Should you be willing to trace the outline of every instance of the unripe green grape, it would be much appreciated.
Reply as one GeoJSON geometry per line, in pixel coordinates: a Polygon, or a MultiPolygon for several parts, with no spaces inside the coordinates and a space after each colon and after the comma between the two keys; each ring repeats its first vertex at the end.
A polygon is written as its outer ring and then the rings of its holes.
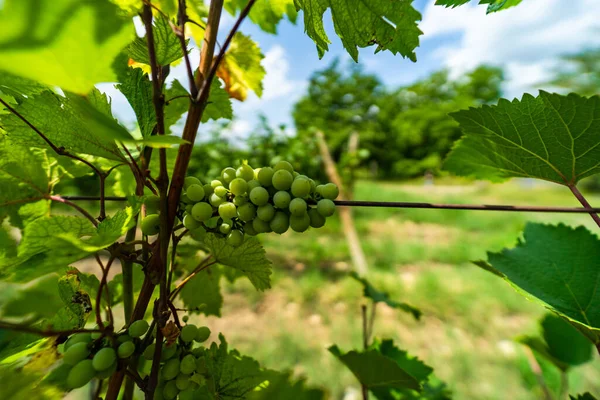
{"type": "Polygon", "coordinates": [[[211,330],[207,327],[206,326],[203,326],[199,327],[195,338],[193,339],[197,342],[200,343],[204,342],[209,338],[211,334],[211,330]]]}
{"type": "Polygon", "coordinates": [[[311,186],[311,193],[315,193],[316,189],[316,184],[314,180],[309,178],[310,179],[308,179],[311,186]]]}
{"type": "Polygon", "coordinates": [[[164,393],[163,395],[164,389],[164,384],[159,384],[154,391],[153,400],[165,400],[164,393]]]}
{"type": "Polygon", "coordinates": [[[194,219],[192,215],[186,214],[183,219],[183,223],[184,227],[191,231],[201,226],[200,222],[195,219],[194,219]]]}
{"type": "Polygon", "coordinates": [[[225,202],[221,204],[220,204],[218,208],[218,212],[222,219],[231,219],[236,217],[237,215],[237,208],[234,203],[229,202],[225,202]]]}
{"type": "Polygon", "coordinates": [[[204,184],[203,187],[205,193],[205,197],[207,198],[212,194],[214,193],[214,189],[209,182],[208,184],[204,184]]]}
{"type": "Polygon", "coordinates": [[[122,343],[129,341],[132,341],[132,337],[130,335],[126,334],[122,334],[117,337],[117,342],[122,343]]]}
{"type": "Polygon", "coordinates": [[[210,184],[213,188],[213,189],[219,186],[224,186],[224,182],[223,181],[219,179],[214,179],[216,180],[212,180],[210,184]]]}
{"type": "Polygon", "coordinates": [[[168,346],[165,344],[163,347],[161,355],[161,361],[165,361],[170,359],[176,355],[178,350],[178,346],[175,344],[168,346]]]}
{"type": "Polygon", "coordinates": [[[218,196],[217,193],[213,193],[209,198],[209,201],[212,206],[217,207],[225,201],[222,197],[218,196]]]}
{"type": "Polygon", "coordinates": [[[240,196],[246,193],[248,189],[248,185],[247,181],[241,178],[235,178],[230,184],[229,188],[231,192],[232,193],[237,196],[240,196]]]}
{"type": "Polygon", "coordinates": [[[232,180],[236,178],[236,170],[230,167],[226,167],[221,173],[221,176],[222,180],[226,183],[230,183],[232,180]]]}
{"type": "Polygon", "coordinates": [[[158,234],[160,230],[160,218],[158,214],[149,214],[142,220],[140,226],[142,231],[144,235],[151,236],[158,234]]]}
{"type": "Polygon", "coordinates": [[[184,193],[180,196],[180,199],[181,203],[188,204],[193,203],[188,196],[184,193]]]}
{"type": "Polygon", "coordinates": [[[128,342],[121,343],[118,348],[117,353],[118,353],[118,357],[123,359],[126,358],[130,357],[135,351],[135,344],[131,341],[126,341],[128,342]]]}
{"type": "Polygon", "coordinates": [[[238,195],[234,197],[233,202],[237,207],[238,207],[247,203],[248,201],[248,196],[246,195],[238,195]]]}
{"type": "Polygon", "coordinates": [[[159,211],[160,207],[160,197],[156,195],[150,195],[145,199],[144,204],[146,207],[146,212],[151,214],[156,213],[159,211]]]}
{"type": "Polygon", "coordinates": [[[106,379],[110,377],[116,372],[118,364],[115,362],[108,368],[102,371],[97,371],[97,372],[95,376],[100,379],[106,379]]]}
{"type": "Polygon", "coordinates": [[[326,221],[325,217],[320,214],[316,208],[312,208],[308,210],[308,214],[310,219],[310,226],[314,228],[320,228],[324,226],[326,221]]]}
{"type": "Polygon", "coordinates": [[[68,365],[75,365],[81,361],[85,359],[90,355],[90,351],[88,345],[88,343],[84,342],[80,342],[74,344],[67,349],[64,354],[63,358],[63,362],[68,365]]]}
{"type": "Polygon", "coordinates": [[[151,343],[144,351],[143,355],[144,359],[149,360],[149,361],[153,360],[155,349],[156,344],[155,343],[151,343]]]}
{"type": "Polygon", "coordinates": [[[102,371],[107,369],[111,367],[113,363],[115,363],[117,359],[117,356],[113,348],[106,347],[101,349],[94,355],[93,360],[93,366],[96,371],[102,371]]]}
{"type": "Polygon", "coordinates": [[[306,179],[301,177],[297,177],[293,182],[291,188],[291,193],[296,197],[300,198],[304,198],[309,195],[311,191],[311,187],[310,182],[306,179]]]}
{"type": "Polygon", "coordinates": [[[264,187],[268,187],[272,185],[272,181],[273,175],[275,171],[270,167],[263,167],[265,168],[261,168],[257,175],[257,179],[262,186],[264,187]]]}
{"type": "Polygon", "coordinates": [[[292,173],[293,177],[296,178],[300,176],[301,175],[297,172],[295,171],[293,172],[292,173]]]}
{"type": "Polygon", "coordinates": [[[247,192],[250,193],[253,189],[257,187],[261,187],[261,185],[259,181],[253,179],[253,180],[248,181],[248,188],[247,192]]]}
{"type": "Polygon", "coordinates": [[[265,233],[270,231],[270,228],[269,223],[257,218],[252,221],[252,225],[254,229],[257,233],[265,233]]]}
{"type": "Polygon", "coordinates": [[[286,170],[291,173],[294,172],[293,166],[288,162],[283,160],[278,162],[273,166],[274,171],[282,170],[286,170]]]}
{"type": "Polygon", "coordinates": [[[248,236],[256,236],[258,233],[254,228],[251,222],[247,222],[249,223],[244,224],[243,230],[244,228],[244,234],[248,236]]]}
{"type": "Polygon", "coordinates": [[[288,209],[289,205],[291,201],[291,195],[286,191],[277,191],[273,197],[273,202],[275,206],[276,207],[280,209],[288,209]]]}
{"type": "Polygon", "coordinates": [[[285,233],[289,228],[289,216],[284,212],[278,211],[270,222],[270,227],[272,231],[276,233],[281,234],[285,233]]]}
{"type": "Polygon", "coordinates": [[[195,204],[192,208],[191,216],[197,221],[202,222],[206,221],[211,218],[213,213],[213,209],[211,205],[204,202],[200,202],[195,204]]]}
{"type": "Polygon", "coordinates": [[[189,198],[191,202],[198,202],[204,199],[205,195],[204,189],[202,185],[197,184],[193,184],[188,187],[188,188],[186,192],[187,197],[189,198]]]}
{"type": "MultiPolygon", "coordinates": [[[[196,389],[194,386],[190,386],[190,387],[186,389],[179,392],[179,400],[196,400],[197,398],[196,389]]],[[[195,380],[199,378],[194,378],[195,380]]],[[[196,387],[198,386],[197,384],[196,387]]]]}
{"type": "Polygon", "coordinates": [[[149,329],[149,325],[147,321],[145,320],[137,320],[130,324],[130,325],[128,329],[128,332],[131,337],[136,338],[143,336],[148,330],[149,329]]]}
{"type": "MultiPolygon", "coordinates": [[[[93,340],[97,340],[103,337],[103,333],[99,331],[97,332],[92,332],[91,335],[91,339],[93,340]]],[[[94,328],[96,330],[100,329],[99,328],[98,325],[95,325],[94,328]]]]}
{"type": "Polygon", "coordinates": [[[174,379],[180,372],[180,360],[177,358],[172,358],[165,363],[162,369],[162,374],[163,378],[167,381],[174,379]]]}
{"type": "Polygon", "coordinates": [[[251,220],[255,218],[256,214],[256,207],[251,203],[247,203],[242,205],[237,208],[237,214],[240,219],[245,222],[251,221],[251,220]]]}
{"type": "Polygon", "coordinates": [[[289,190],[294,180],[293,176],[289,171],[284,169],[280,169],[275,172],[272,179],[273,186],[278,190],[289,190]]]}
{"type": "Polygon", "coordinates": [[[219,230],[222,234],[226,235],[230,233],[232,229],[232,227],[230,224],[226,223],[222,223],[219,228],[219,230]]]}
{"type": "Polygon", "coordinates": [[[234,229],[228,234],[227,239],[227,243],[233,247],[237,247],[241,245],[243,242],[244,238],[244,234],[240,231],[236,229],[234,229]]]}
{"type": "Polygon", "coordinates": [[[258,206],[259,206],[263,205],[267,203],[269,199],[269,195],[266,189],[262,187],[255,187],[250,193],[250,198],[251,202],[258,206]]]}
{"type": "Polygon", "coordinates": [[[184,326],[181,330],[180,337],[184,342],[188,343],[194,340],[198,330],[197,326],[192,324],[189,324],[184,326]]]}
{"type": "Polygon", "coordinates": [[[250,166],[246,164],[243,164],[237,169],[236,174],[237,177],[242,179],[246,181],[250,181],[250,180],[254,179],[254,169],[250,166]]]}
{"type": "Polygon", "coordinates": [[[227,195],[229,191],[228,190],[226,187],[222,186],[217,186],[219,187],[214,188],[214,194],[224,199],[227,195]]]}
{"type": "MultiPolygon", "coordinates": [[[[181,373],[176,377],[175,381],[176,385],[179,390],[184,390],[191,386],[190,376],[183,373],[181,373]]],[[[194,363],[195,365],[195,361],[194,359],[194,363]]]]}
{"type": "Polygon", "coordinates": [[[69,388],[73,389],[82,387],[87,384],[90,380],[94,378],[96,371],[93,366],[92,360],[86,359],[76,364],[69,372],[67,378],[66,383],[69,388]]]}
{"type": "Polygon", "coordinates": [[[185,211],[187,214],[191,214],[192,210],[194,204],[189,204],[185,206],[185,211]]]}
{"type": "Polygon", "coordinates": [[[290,218],[290,225],[291,229],[297,232],[303,232],[307,230],[309,228],[310,224],[310,218],[307,213],[305,213],[301,216],[296,216],[292,215],[290,218]]]}
{"type": "Polygon", "coordinates": [[[163,395],[165,400],[174,400],[177,396],[179,394],[179,390],[176,385],[176,381],[170,381],[165,384],[163,391],[163,395]]]}
{"type": "Polygon", "coordinates": [[[289,209],[290,213],[294,216],[303,216],[307,211],[307,205],[306,201],[300,198],[295,198],[290,202],[289,209]]]}
{"type": "Polygon", "coordinates": [[[257,216],[264,221],[268,222],[272,220],[275,214],[275,208],[269,203],[268,203],[257,208],[257,216]]]}
{"type": "Polygon", "coordinates": [[[192,374],[196,369],[196,361],[195,357],[191,354],[187,354],[181,361],[180,368],[180,372],[187,375],[192,374]]]}
{"type": "Polygon", "coordinates": [[[73,335],[65,342],[64,347],[65,352],[73,345],[77,343],[83,342],[87,343],[91,342],[92,338],[90,333],[79,333],[73,335]]]}
{"type": "Polygon", "coordinates": [[[184,189],[186,189],[186,190],[192,185],[202,185],[201,181],[197,178],[192,176],[187,176],[184,180],[184,189]]]}
{"type": "Polygon", "coordinates": [[[208,372],[208,370],[206,364],[206,360],[203,354],[201,357],[197,357],[196,360],[196,372],[199,374],[204,374],[208,372]]]}
{"type": "Polygon", "coordinates": [[[334,214],[335,210],[335,205],[332,200],[328,199],[322,199],[318,201],[317,206],[317,210],[322,216],[327,217],[331,216],[334,214]]]}
{"type": "Polygon", "coordinates": [[[339,189],[336,184],[331,183],[327,183],[321,190],[321,195],[326,199],[328,199],[333,200],[337,198],[339,194],[339,189]]]}
{"type": "Polygon", "coordinates": [[[195,229],[191,231],[190,232],[191,237],[195,240],[200,241],[204,238],[206,234],[206,229],[202,226],[200,226],[195,229]]]}

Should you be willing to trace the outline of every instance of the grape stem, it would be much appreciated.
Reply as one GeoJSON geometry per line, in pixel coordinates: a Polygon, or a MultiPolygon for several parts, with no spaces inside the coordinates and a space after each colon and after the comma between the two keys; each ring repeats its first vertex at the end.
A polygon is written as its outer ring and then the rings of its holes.
{"type": "Polygon", "coordinates": [[[216,264],[216,261],[208,262],[212,257],[212,254],[203,259],[200,263],[193,271],[174,288],[169,297],[171,301],[172,301],[187,283],[195,276],[199,273],[212,265],[216,264]]]}

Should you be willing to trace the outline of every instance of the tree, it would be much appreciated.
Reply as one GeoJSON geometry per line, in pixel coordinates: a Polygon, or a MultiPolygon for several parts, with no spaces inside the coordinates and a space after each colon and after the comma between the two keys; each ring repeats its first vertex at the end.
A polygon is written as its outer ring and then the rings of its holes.
{"type": "Polygon", "coordinates": [[[585,96],[597,95],[600,91],[600,49],[588,49],[578,53],[564,56],[563,59],[564,63],[554,71],[554,76],[547,84],[559,87],[569,91],[575,92],[585,96]]]}

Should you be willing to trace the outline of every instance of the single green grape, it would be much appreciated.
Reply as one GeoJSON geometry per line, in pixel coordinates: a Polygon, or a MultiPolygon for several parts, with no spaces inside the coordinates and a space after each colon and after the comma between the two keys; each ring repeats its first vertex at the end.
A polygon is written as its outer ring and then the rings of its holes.
{"type": "Polygon", "coordinates": [[[273,166],[274,171],[282,170],[286,170],[293,174],[294,170],[293,167],[290,162],[284,161],[283,160],[278,162],[273,166]]]}
{"type": "Polygon", "coordinates": [[[177,358],[172,358],[165,363],[162,369],[162,377],[167,381],[174,379],[180,372],[180,360],[177,358]]]}
{"type": "Polygon", "coordinates": [[[86,359],[90,355],[90,351],[87,342],[80,342],[74,344],[68,348],[65,352],[63,357],[63,361],[65,364],[74,366],[82,360],[86,359]]]}
{"type": "Polygon", "coordinates": [[[87,343],[91,342],[92,338],[90,333],[80,333],[72,335],[65,343],[64,346],[64,351],[68,350],[71,346],[77,343],[83,342],[87,343]]]}
{"type": "Polygon", "coordinates": [[[120,343],[124,343],[125,342],[133,340],[131,339],[133,338],[129,335],[127,334],[122,334],[117,337],[117,341],[120,343]]]}
{"type": "Polygon", "coordinates": [[[225,235],[230,233],[232,229],[232,225],[230,223],[224,222],[219,226],[219,230],[222,234],[226,234],[225,235]]]}
{"type": "Polygon", "coordinates": [[[111,377],[117,369],[118,363],[115,362],[108,368],[102,371],[97,371],[95,377],[101,379],[106,379],[111,377]]]}
{"type": "Polygon", "coordinates": [[[246,195],[238,195],[234,197],[233,202],[238,207],[247,203],[248,201],[248,196],[246,195]]]}
{"type": "Polygon", "coordinates": [[[204,342],[209,338],[211,334],[211,330],[207,327],[206,326],[203,326],[199,327],[195,338],[194,339],[195,341],[200,343],[204,342]]]}
{"type": "Polygon", "coordinates": [[[288,209],[289,205],[291,201],[291,196],[289,192],[285,191],[279,191],[274,194],[273,199],[273,203],[277,208],[282,209],[288,209]]]}
{"type": "Polygon", "coordinates": [[[335,205],[332,200],[328,199],[322,199],[318,201],[317,206],[317,210],[323,217],[327,217],[332,216],[335,212],[335,205]]]}
{"type": "Polygon", "coordinates": [[[179,393],[179,389],[178,389],[175,381],[170,381],[165,384],[163,391],[163,395],[165,400],[172,400],[176,399],[176,398],[179,393]]]}
{"type": "Polygon", "coordinates": [[[272,231],[276,233],[281,234],[285,233],[289,228],[289,217],[287,213],[280,211],[276,211],[274,218],[270,222],[270,227],[272,231]]]}
{"type": "Polygon", "coordinates": [[[206,360],[203,353],[202,355],[197,357],[196,360],[196,372],[200,374],[204,374],[208,371],[206,363],[206,360]]]}
{"type": "Polygon", "coordinates": [[[236,176],[246,181],[250,181],[250,180],[254,179],[254,169],[250,166],[247,164],[242,164],[236,171],[236,176]]]}
{"type": "Polygon", "coordinates": [[[240,219],[245,222],[251,221],[251,220],[255,218],[256,214],[256,207],[251,203],[247,203],[242,205],[237,208],[237,214],[240,219]]]}
{"type": "Polygon", "coordinates": [[[69,372],[67,378],[66,383],[68,387],[73,389],[82,387],[87,384],[90,380],[94,378],[96,371],[93,366],[93,361],[89,359],[85,359],[76,364],[69,372]]]}
{"type": "Polygon", "coordinates": [[[206,229],[202,226],[200,226],[195,229],[190,231],[190,234],[192,238],[198,241],[200,241],[204,238],[206,234],[206,229]]]}
{"type": "Polygon", "coordinates": [[[248,188],[248,184],[247,181],[241,178],[234,178],[236,179],[232,180],[229,186],[230,192],[237,196],[239,196],[243,195],[247,192],[248,188]]]}
{"type": "Polygon", "coordinates": [[[316,189],[316,184],[314,180],[309,178],[310,179],[308,179],[311,186],[311,193],[315,193],[316,189]]]}
{"type": "Polygon", "coordinates": [[[301,216],[307,213],[307,205],[306,201],[300,198],[295,198],[293,199],[292,199],[289,206],[289,210],[293,217],[294,216],[301,216]]]}
{"type": "Polygon", "coordinates": [[[212,194],[214,193],[214,187],[209,183],[204,185],[203,184],[203,188],[205,193],[205,197],[207,198],[212,194]]]}
{"type": "Polygon", "coordinates": [[[237,215],[237,208],[234,203],[228,202],[223,202],[225,203],[220,204],[218,208],[218,212],[222,219],[232,219],[236,217],[237,215]]]}
{"type": "Polygon", "coordinates": [[[186,214],[183,219],[183,223],[184,227],[191,231],[196,229],[201,226],[200,222],[195,219],[194,219],[192,215],[186,214]]]}
{"type": "Polygon", "coordinates": [[[256,236],[258,233],[254,228],[252,223],[251,222],[247,222],[249,223],[244,224],[243,231],[244,229],[244,234],[248,236],[256,236]]]}
{"type": "Polygon", "coordinates": [[[248,188],[247,192],[250,193],[253,189],[257,187],[261,187],[261,185],[259,181],[254,179],[247,182],[248,184],[248,188]]]}
{"type": "Polygon", "coordinates": [[[225,199],[229,191],[226,187],[222,186],[217,186],[219,187],[214,188],[214,194],[215,194],[220,197],[225,199]]]}
{"type": "Polygon", "coordinates": [[[297,177],[293,182],[291,186],[291,194],[298,198],[304,198],[309,195],[311,191],[311,187],[310,182],[306,179],[301,177],[297,177]]]}
{"type": "Polygon", "coordinates": [[[189,319],[189,317],[190,316],[186,315],[182,317],[182,321],[185,323],[187,323],[189,319]]]}
{"type": "Polygon", "coordinates": [[[184,356],[182,360],[181,361],[180,368],[180,372],[187,375],[192,374],[196,369],[196,361],[195,357],[191,354],[187,354],[189,355],[184,356]]]}
{"type": "Polygon", "coordinates": [[[339,194],[339,189],[336,184],[331,183],[327,183],[321,190],[321,195],[326,199],[328,199],[333,200],[337,198],[339,194]]]}
{"type": "Polygon", "coordinates": [[[190,201],[195,203],[200,201],[204,199],[205,195],[204,189],[202,185],[197,184],[193,184],[188,187],[186,194],[190,201]]]}
{"type": "Polygon", "coordinates": [[[275,209],[272,204],[268,203],[258,207],[257,212],[257,216],[264,221],[268,222],[272,220],[275,214],[275,209]]]}
{"type": "Polygon", "coordinates": [[[312,208],[308,210],[308,214],[310,219],[310,226],[314,228],[320,228],[324,226],[326,221],[325,217],[320,214],[316,208],[312,208]]]}
{"type": "Polygon", "coordinates": [[[200,202],[195,204],[192,208],[191,216],[197,221],[202,222],[206,221],[211,218],[213,213],[213,209],[211,205],[204,202],[200,202]]]}
{"type": "Polygon", "coordinates": [[[213,188],[213,189],[219,186],[224,186],[224,182],[223,181],[219,179],[214,179],[216,180],[212,180],[210,184],[213,188]]]}
{"type": "Polygon", "coordinates": [[[136,338],[143,336],[148,330],[149,329],[149,325],[147,321],[145,320],[137,320],[130,324],[130,325],[128,329],[128,332],[131,337],[136,338]]]}
{"type": "Polygon", "coordinates": [[[262,205],[267,204],[267,203],[269,199],[269,195],[266,189],[262,187],[255,187],[250,193],[250,198],[251,202],[258,206],[262,205]]]}
{"type": "Polygon", "coordinates": [[[293,176],[289,171],[284,169],[280,169],[275,172],[272,179],[272,183],[274,187],[278,190],[289,190],[294,180],[293,176]]]}
{"type": "Polygon", "coordinates": [[[192,324],[188,324],[183,327],[180,334],[180,338],[185,342],[188,343],[194,340],[198,330],[197,326],[192,324]]]}
{"type": "Polygon", "coordinates": [[[101,349],[94,355],[93,360],[93,366],[96,371],[102,371],[107,369],[111,367],[113,363],[117,362],[117,356],[115,350],[112,348],[106,347],[101,349]]]}
{"type": "Polygon", "coordinates": [[[154,214],[159,212],[160,206],[160,197],[156,195],[151,195],[145,198],[144,204],[146,207],[146,212],[150,214],[154,214]]]}
{"type": "Polygon", "coordinates": [[[148,214],[141,222],[140,226],[142,231],[144,235],[151,236],[158,234],[160,231],[160,218],[158,214],[148,214]]]}
{"type": "Polygon", "coordinates": [[[252,225],[254,229],[257,233],[265,233],[270,231],[270,228],[269,223],[257,218],[252,221],[252,225]]]}
{"type": "Polygon", "coordinates": [[[240,231],[236,229],[234,229],[228,234],[227,239],[227,243],[233,247],[237,247],[241,245],[243,242],[244,238],[244,234],[240,231]]]}
{"type": "Polygon", "coordinates": [[[129,358],[135,351],[135,345],[132,341],[128,341],[119,345],[119,346],[117,350],[118,356],[119,358],[124,359],[129,358]]]}
{"type": "Polygon", "coordinates": [[[300,216],[295,216],[293,214],[290,218],[290,225],[291,229],[297,232],[303,232],[307,230],[309,228],[310,224],[310,218],[307,213],[304,213],[304,214],[300,216]]]}
{"type": "Polygon", "coordinates": [[[144,359],[148,360],[149,361],[153,360],[155,349],[155,343],[152,343],[144,350],[143,355],[144,359]]]}
{"type": "MultiPolygon", "coordinates": [[[[176,385],[178,389],[182,391],[186,389],[190,386],[192,382],[190,380],[190,375],[182,373],[180,373],[175,380],[176,385]]],[[[194,363],[195,365],[195,361],[194,359],[194,363]]]]}
{"type": "Polygon", "coordinates": [[[192,203],[192,202],[188,196],[186,195],[188,194],[183,193],[180,198],[180,201],[186,205],[192,203]]]}
{"type": "Polygon", "coordinates": [[[188,204],[187,206],[186,204],[185,211],[187,214],[191,214],[193,206],[193,204],[188,204]]]}
{"type": "Polygon", "coordinates": [[[222,180],[226,183],[230,183],[232,180],[236,178],[236,171],[235,169],[231,167],[227,167],[221,172],[221,176],[222,180]]]}
{"type": "Polygon", "coordinates": [[[222,197],[218,196],[217,193],[213,193],[210,197],[209,200],[210,204],[215,207],[217,207],[222,203],[225,201],[222,197]]]}
{"type": "Polygon", "coordinates": [[[202,185],[201,181],[197,178],[192,176],[187,176],[184,180],[184,189],[188,190],[188,187],[195,184],[196,185],[202,185]]]}
{"type": "MultiPolygon", "coordinates": [[[[91,339],[93,340],[97,340],[103,337],[103,333],[99,331],[97,332],[92,332],[91,335],[91,339]]],[[[99,329],[98,325],[95,325],[94,328],[95,330],[99,330],[99,329]]]]}
{"type": "Polygon", "coordinates": [[[163,347],[161,355],[161,360],[164,361],[168,360],[175,356],[178,352],[178,346],[174,344],[169,346],[165,344],[163,347]]]}
{"type": "Polygon", "coordinates": [[[263,167],[265,168],[261,168],[257,175],[257,179],[263,187],[268,187],[272,185],[272,181],[273,175],[275,171],[270,167],[263,167]]]}

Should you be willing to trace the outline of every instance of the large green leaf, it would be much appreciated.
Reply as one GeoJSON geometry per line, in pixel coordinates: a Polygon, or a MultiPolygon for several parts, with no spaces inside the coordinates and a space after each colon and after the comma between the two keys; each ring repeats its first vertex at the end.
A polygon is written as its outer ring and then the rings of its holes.
{"type": "MultiPolygon", "coordinates": [[[[273,34],[277,33],[277,25],[286,15],[290,21],[295,22],[297,17],[297,13],[294,4],[294,0],[257,0],[253,6],[249,14],[249,19],[264,31],[273,34]]],[[[233,15],[245,8],[248,2],[245,0],[226,0],[224,6],[227,11],[233,15]]]]}
{"type": "Polygon", "coordinates": [[[48,274],[26,283],[16,283],[0,282],[0,316],[4,318],[9,317],[25,317],[29,319],[49,318],[55,315],[57,310],[63,306],[62,301],[57,290],[58,280],[59,278],[57,274],[48,274]],[[44,298],[44,302],[39,300],[44,298]]]}
{"type": "Polygon", "coordinates": [[[223,298],[220,292],[220,286],[221,272],[219,268],[210,267],[199,273],[188,282],[181,291],[180,296],[187,309],[208,315],[214,315],[221,318],[221,310],[223,303],[223,298]]]}
{"type": "Polygon", "coordinates": [[[380,389],[384,390],[401,389],[421,390],[421,386],[418,379],[413,376],[405,369],[405,365],[399,364],[397,359],[387,357],[378,350],[373,348],[359,352],[360,351],[351,351],[343,354],[336,345],[329,347],[329,351],[345,365],[352,372],[362,385],[366,386],[369,390],[380,389]]]}
{"type": "Polygon", "coordinates": [[[267,383],[264,388],[251,392],[246,398],[249,400],[270,400],[274,399],[281,400],[323,400],[326,398],[323,390],[314,388],[305,387],[305,383],[303,379],[296,380],[292,378],[291,373],[287,373],[267,370],[269,371],[265,371],[267,383]]]}
{"type": "Polygon", "coordinates": [[[134,68],[129,67],[119,72],[119,80],[121,83],[115,86],[126,97],[136,116],[139,128],[143,138],[150,137],[156,124],[156,116],[152,100],[152,85],[147,74],[143,72],[141,68],[134,68]]]}
{"type": "Polygon", "coordinates": [[[38,94],[48,89],[48,87],[37,82],[26,78],[3,71],[0,75],[0,92],[10,95],[19,101],[29,96],[38,94]]]}
{"type": "Polygon", "coordinates": [[[584,227],[572,228],[561,224],[556,226],[530,223],[526,227],[522,238],[514,249],[506,249],[499,253],[488,253],[488,266],[504,276],[512,284],[543,302],[551,309],[564,317],[595,343],[600,343],[600,293],[597,289],[600,281],[600,240],[584,227]]]}
{"type": "MultiPolygon", "coordinates": [[[[71,93],[66,93],[65,97],[46,91],[37,96],[31,97],[21,103],[15,109],[40,131],[57,147],[62,147],[71,152],[93,155],[119,161],[124,159],[114,140],[128,141],[133,140],[128,132],[111,117],[99,110],[85,98],[71,93]]],[[[7,132],[7,136],[11,143],[27,146],[47,148],[47,143],[27,124],[15,115],[10,114],[0,117],[0,127],[7,132]]]]}
{"type": "Polygon", "coordinates": [[[0,69],[21,76],[32,79],[51,86],[59,86],[63,89],[81,94],[89,93],[95,83],[115,81],[116,77],[111,65],[115,57],[134,37],[134,27],[130,20],[121,17],[118,7],[106,0],[91,1],[71,0],[6,0],[0,11],[0,69]]]}
{"type": "MultiPolygon", "coordinates": [[[[488,5],[487,12],[488,13],[494,12],[506,9],[520,4],[522,0],[479,0],[479,5],[488,5]]],[[[462,5],[467,3],[472,0],[436,0],[436,5],[441,5],[446,7],[450,7],[454,8],[462,5]]]]}
{"type": "Polygon", "coordinates": [[[330,8],[336,32],[341,39],[345,48],[354,60],[358,61],[358,48],[376,46],[375,52],[386,50],[410,59],[416,61],[415,49],[419,44],[419,37],[422,33],[416,23],[421,19],[421,15],[412,5],[412,0],[358,0],[351,2],[343,0],[294,0],[297,9],[304,12],[305,32],[316,43],[320,58],[328,49],[329,40],[324,29],[323,20],[324,13],[330,8]]]}
{"type": "Polygon", "coordinates": [[[531,177],[567,185],[573,185],[583,178],[600,172],[600,97],[585,98],[574,94],[564,96],[541,91],[537,98],[525,93],[521,101],[516,99],[511,102],[503,99],[495,106],[485,106],[457,112],[450,115],[459,123],[465,134],[452,151],[445,164],[445,168],[459,175],[470,176],[497,181],[513,177],[531,177]]]}
{"type": "MultiPolygon", "coordinates": [[[[156,60],[159,65],[167,65],[181,59],[184,55],[180,42],[170,25],[168,19],[160,14],[154,18],[153,29],[156,56],[156,60]]],[[[150,62],[146,37],[141,38],[137,37],[127,50],[128,56],[136,62],[150,65],[150,62]]],[[[186,39],[186,48],[188,41],[186,39]]]]}

